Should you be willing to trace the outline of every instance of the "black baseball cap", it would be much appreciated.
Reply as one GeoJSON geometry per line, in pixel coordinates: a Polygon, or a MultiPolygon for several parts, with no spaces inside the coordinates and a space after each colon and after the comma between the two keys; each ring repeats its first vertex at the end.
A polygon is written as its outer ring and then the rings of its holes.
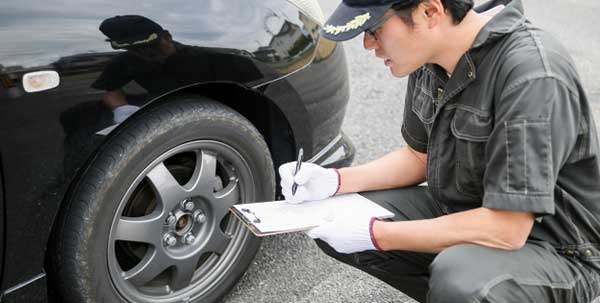
{"type": "Polygon", "coordinates": [[[420,0],[343,0],[327,21],[321,30],[321,35],[330,40],[337,41],[343,41],[351,39],[363,32],[370,27],[379,19],[384,15],[386,11],[396,4],[400,4],[407,7],[420,2],[420,0]]]}
{"type": "Polygon", "coordinates": [[[104,20],[99,27],[100,31],[108,37],[106,41],[111,43],[111,46],[115,49],[119,49],[136,46],[146,45],[158,41],[157,39],[165,30],[158,24],[150,19],[143,16],[135,15],[123,15],[109,18],[104,20]]]}

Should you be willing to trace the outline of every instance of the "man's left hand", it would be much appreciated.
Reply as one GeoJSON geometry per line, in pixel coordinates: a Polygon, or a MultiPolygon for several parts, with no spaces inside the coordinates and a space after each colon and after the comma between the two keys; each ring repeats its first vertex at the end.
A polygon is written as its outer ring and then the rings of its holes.
{"type": "Polygon", "coordinates": [[[357,252],[369,250],[379,250],[373,236],[373,224],[376,219],[375,217],[367,216],[360,214],[356,214],[351,216],[337,217],[332,221],[324,223],[320,226],[306,232],[307,235],[314,239],[320,239],[326,242],[338,252],[347,254],[357,252]]]}

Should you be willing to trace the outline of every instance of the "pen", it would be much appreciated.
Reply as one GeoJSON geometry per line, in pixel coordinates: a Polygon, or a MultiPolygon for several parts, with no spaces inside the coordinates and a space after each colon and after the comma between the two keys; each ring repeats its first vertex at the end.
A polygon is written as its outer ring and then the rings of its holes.
{"type": "MultiPolygon", "coordinates": [[[[294,174],[294,176],[297,174],[301,167],[302,160],[303,156],[303,148],[300,148],[298,154],[297,162],[294,174]]],[[[292,186],[292,196],[293,194],[294,196],[298,186],[294,179],[294,182],[292,186]]]]}

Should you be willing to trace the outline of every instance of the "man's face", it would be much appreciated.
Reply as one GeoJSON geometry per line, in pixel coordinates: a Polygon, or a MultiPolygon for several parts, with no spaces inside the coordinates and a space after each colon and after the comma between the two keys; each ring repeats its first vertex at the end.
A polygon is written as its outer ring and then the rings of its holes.
{"type": "MultiPolygon", "coordinates": [[[[377,38],[376,40],[368,34],[364,34],[363,43],[365,49],[374,50],[377,57],[383,59],[383,63],[390,68],[391,73],[397,77],[403,77],[413,72],[426,63],[431,58],[432,52],[430,33],[426,23],[421,19],[414,16],[419,10],[418,8],[413,15],[414,26],[407,25],[400,17],[396,16],[391,17],[383,26],[379,28],[375,34],[377,38]]],[[[382,18],[395,13],[391,8],[382,18]]]]}

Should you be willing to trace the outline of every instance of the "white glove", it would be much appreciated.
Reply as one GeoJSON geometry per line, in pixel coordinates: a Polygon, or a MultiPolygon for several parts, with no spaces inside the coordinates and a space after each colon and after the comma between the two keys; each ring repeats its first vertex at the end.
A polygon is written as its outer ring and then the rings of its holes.
{"type": "Polygon", "coordinates": [[[114,122],[118,124],[122,122],[131,115],[139,109],[139,107],[138,106],[130,105],[124,105],[114,108],[113,110],[113,118],[114,122]]]}
{"type": "Polygon", "coordinates": [[[296,166],[296,161],[284,164],[279,167],[279,173],[280,175],[282,192],[288,202],[295,203],[300,203],[304,201],[321,200],[335,195],[339,189],[339,173],[334,169],[327,169],[313,163],[303,162],[299,171],[294,177],[296,166]],[[292,194],[292,188],[294,181],[298,184],[295,195],[292,194]]]}
{"type": "Polygon", "coordinates": [[[357,214],[352,216],[337,217],[330,222],[327,222],[315,228],[305,232],[310,237],[314,239],[320,239],[326,242],[338,252],[347,254],[369,250],[381,250],[375,241],[373,234],[373,224],[378,218],[357,214]]]}

